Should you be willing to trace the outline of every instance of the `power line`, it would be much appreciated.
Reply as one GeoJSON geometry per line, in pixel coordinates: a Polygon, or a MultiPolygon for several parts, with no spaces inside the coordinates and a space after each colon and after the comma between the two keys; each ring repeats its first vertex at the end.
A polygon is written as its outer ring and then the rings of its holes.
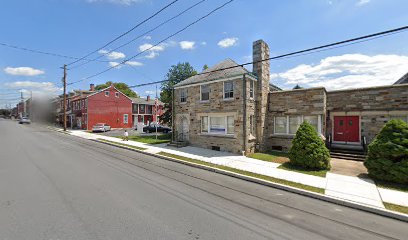
{"type": "Polygon", "coordinates": [[[226,2],[220,6],[214,9],[207,14],[198,19],[176,32],[170,35],[149,48],[148,48],[129,58],[119,63],[115,66],[110,67],[100,72],[82,79],[67,84],[67,85],[71,85],[100,75],[116,67],[122,65],[140,55],[146,52],[173,37],[178,34],[184,31],[193,25],[197,23],[206,18],[215,12],[229,4],[235,0],[231,0],[227,2],[226,2]]]}
{"type": "Polygon", "coordinates": [[[141,22],[136,25],[124,33],[123,33],[107,43],[101,47],[87,54],[83,57],[68,64],[66,65],[69,66],[86,58],[94,53],[95,53],[111,44],[124,36],[128,34],[134,30],[160,13],[178,1],[179,0],[175,0],[165,6],[155,13],[149,17],[145,19],[141,22]]]}
{"type": "MultiPolygon", "coordinates": [[[[30,49],[25,47],[22,47],[5,43],[1,43],[0,41],[0,45],[3,46],[16,49],[34,53],[46,55],[63,58],[76,60],[80,59],[79,57],[75,57],[56,53],[48,52],[34,49],[30,49]]],[[[100,60],[86,59],[89,61],[108,62],[110,62],[105,60],[100,60]]]]}
{"type": "MultiPolygon", "coordinates": [[[[92,59],[91,61],[93,61],[99,59],[104,56],[109,54],[121,48],[130,44],[144,36],[145,36],[148,34],[149,34],[157,29],[173,20],[187,12],[197,6],[206,1],[207,0],[202,0],[194,4],[178,14],[161,23],[155,27],[149,30],[127,42],[111,50],[104,54],[92,59]]],[[[90,60],[86,60],[88,61],[75,66],[71,66],[70,69],[71,70],[82,66],[90,62],[90,60]]]]}
{"type": "MultiPolygon", "coordinates": [[[[289,53],[276,56],[265,59],[245,63],[234,66],[218,69],[211,71],[198,73],[194,76],[207,74],[215,72],[222,71],[239,67],[241,67],[252,64],[266,61],[270,60],[274,60],[292,57],[296,57],[308,54],[335,49],[336,48],[348,46],[354,44],[370,41],[378,38],[387,36],[403,32],[408,30],[408,26],[398,28],[389,30],[372,34],[367,35],[360,37],[354,38],[333,43],[319,46],[289,53]]],[[[141,87],[142,86],[152,85],[169,81],[170,80],[163,80],[159,81],[130,86],[129,88],[141,87]]]]}

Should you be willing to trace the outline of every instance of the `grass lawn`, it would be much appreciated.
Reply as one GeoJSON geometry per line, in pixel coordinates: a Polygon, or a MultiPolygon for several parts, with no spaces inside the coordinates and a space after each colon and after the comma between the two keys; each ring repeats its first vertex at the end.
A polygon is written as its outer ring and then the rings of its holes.
{"type": "Polygon", "coordinates": [[[400,213],[408,214],[408,207],[398,205],[390,203],[384,202],[383,203],[386,209],[393,211],[402,212],[400,213]]]}
{"type": "Polygon", "coordinates": [[[284,152],[272,151],[268,151],[270,152],[262,153],[255,153],[248,155],[248,157],[264,161],[278,163],[284,163],[289,161],[288,156],[288,154],[284,152]]]}
{"type": "Polygon", "coordinates": [[[329,170],[313,170],[307,169],[297,166],[292,165],[288,162],[284,163],[278,167],[280,169],[297,172],[305,174],[307,174],[320,177],[326,177],[326,175],[329,170]]]}
{"type": "Polygon", "coordinates": [[[126,144],[122,143],[120,143],[116,142],[103,139],[97,138],[98,142],[99,141],[110,143],[116,145],[122,146],[135,149],[140,150],[146,150],[146,148],[139,147],[126,144]]]}
{"type": "Polygon", "coordinates": [[[404,192],[408,192],[408,186],[407,184],[403,184],[390,182],[379,180],[375,180],[377,187],[385,188],[393,190],[403,191],[404,192]]]}
{"type": "MultiPolygon", "coordinates": [[[[171,134],[162,134],[157,136],[157,140],[155,135],[141,136],[142,135],[129,136],[129,140],[145,143],[150,144],[156,144],[167,143],[171,141],[171,134]]],[[[117,138],[124,138],[121,136],[117,138]]]]}
{"type": "Polygon", "coordinates": [[[181,160],[188,162],[199,164],[224,170],[244,175],[257,178],[276,183],[286,185],[293,187],[302,189],[322,194],[324,194],[324,189],[311,186],[298,183],[285,180],[271,177],[246,171],[240,170],[233,168],[215,164],[210,163],[199,160],[186,157],[168,153],[164,152],[159,152],[158,154],[160,155],[169,157],[181,160]]]}

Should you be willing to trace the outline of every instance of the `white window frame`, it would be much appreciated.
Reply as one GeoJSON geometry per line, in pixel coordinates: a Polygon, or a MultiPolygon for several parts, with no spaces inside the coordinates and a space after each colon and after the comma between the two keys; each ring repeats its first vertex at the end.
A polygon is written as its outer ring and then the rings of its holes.
{"type": "Polygon", "coordinates": [[[105,97],[109,97],[110,96],[110,92],[109,91],[105,91],[105,97]]]}
{"type": "Polygon", "coordinates": [[[115,92],[115,97],[118,98],[119,98],[119,92],[115,92]]]}
{"type": "Polygon", "coordinates": [[[123,117],[123,122],[124,124],[128,124],[129,121],[127,120],[129,120],[128,115],[129,114],[124,114],[123,117]]]}
{"type": "Polygon", "coordinates": [[[249,82],[250,87],[249,90],[249,95],[250,99],[254,99],[255,93],[255,89],[254,84],[255,86],[255,81],[251,80],[249,80],[250,84],[249,82]]]}
{"type": "Polygon", "coordinates": [[[187,101],[188,93],[187,88],[183,88],[181,89],[180,90],[180,97],[179,99],[180,103],[186,103],[187,101]],[[185,96],[183,96],[183,93],[185,93],[185,96]],[[181,100],[184,99],[184,101],[181,100]]]}
{"type": "Polygon", "coordinates": [[[223,84],[223,99],[226,100],[233,100],[234,98],[234,82],[233,80],[227,80],[229,81],[224,81],[223,84]],[[231,97],[226,98],[225,95],[226,91],[225,93],[225,84],[227,83],[232,83],[232,94],[233,96],[231,97]]]}
{"type": "Polygon", "coordinates": [[[203,102],[209,102],[210,98],[210,85],[208,84],[202,84],[204,85],[200,85],[200,101],[203,102]],[[207,100],[203,100],[202,97],[202,88],[204,87],[208,87],[208,98],[207,100]]]}
{"type": "Polygon", "coordinates": [[[285,116],[274,116],[274,134],[272,135],[290,135],[292,136],[296,134],[296,133],[293,134],[289,132],[289,117],[292,116],[300,116],[301,118],[301,123],[305,122],[304,121],[304,116],[316,116],[318,117],[317,121],[318,119],[317,133],[319,134],[323,134],[322,131],[322,115],[287,115],[285,116]],[[278,117],[286,117],[286,132],[284,133],[276,133],[276,118],[278,117]]]}
{"type": "Polygon", "coordinates": [[[200,119],[200,131],[202,134],[215,135],[220,135],[233,136],[235,133],[235,120],[236,120],[234,115],[229,114],[227,115],[215,115],[201,116],[200,119]],[[211,132],[211,118],[224,118],[224,124],[225,128],[224,132],[211,132]],[[232,117],[233,119],[233,124],[234,132],[230,133],[228,133],[228,117],[232,117]],[[203,117],[207,117],[208,120],[207,121],[208,126],[207,127],[207,132],[203,132],[202,129],[202,122],[201,122],[203,117]]]}
{"type": "Polygon", "coordinates": [[[201,116],[200,119],[201,122],[200,123],[201,133],[207,133],[205,134],[209,133],[209,128],[208,130],[209,124],[208,125],[209,120],[209,116],[201,116]],[[207,130],[205,131],[203,131],[203,119],[206,118],[207,120],[207,130]]]}

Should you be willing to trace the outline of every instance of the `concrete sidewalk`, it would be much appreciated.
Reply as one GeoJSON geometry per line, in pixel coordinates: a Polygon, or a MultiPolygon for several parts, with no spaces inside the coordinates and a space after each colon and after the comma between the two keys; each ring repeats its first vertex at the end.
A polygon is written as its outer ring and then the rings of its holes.
{"type": "Polygon", "coordinates": [[[90,133],[79,130],[72,130],[68,134],[87,139],[102,139],[119,143],[124,143],[128,145],[145,148],[145,152],[156,154],[160,152],[164,152],[212,163],[230,167],[241,170],[298,183],[324,189],[325,195],[353,202],[370,207],[380,208],[384,208],[383,201],[408,207],[408,193],[387,189],[378,189],[371,179],[361,177],[341,175],[328,172],[325,178],[296,172],[279,169],[280,164],[276,163],[263,161],[227,152],[212,151],[212,150],[188,146],[181,148],[176,148],[161,144],[154,145],[142,143],[134,141],[123,141],[117,138],[90,133]]]}

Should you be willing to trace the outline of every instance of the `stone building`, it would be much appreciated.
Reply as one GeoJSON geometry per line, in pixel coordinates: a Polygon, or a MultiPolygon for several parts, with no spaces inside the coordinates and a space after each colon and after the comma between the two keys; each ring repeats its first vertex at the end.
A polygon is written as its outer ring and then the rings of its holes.
{"type": "Polygon", "coordinates": [[[269,61],[259,61],[269,58],[269,47],[264,41],[260,40],[253,43],[253,73],[229,59],[225,60],[206,70],[179,83],[174,86],[174,130],[176,140],[186,141],[191,145],[216,150],[247,154],[256,151],[264,151],[273,149],[287,151],[291,146],[291,142],[298,128],[303,121],[307,121],[312,124],[320,135],[329,142],[341,146],[360,146],[370,143],[374,137],[389,119],[398,118],[408,121],[408,84],[401,84],[378,87],[333,91],[328,91],[324,88],[297,89],[284,91],[269,83],[270,75],[270,68],[269,61]]]}

